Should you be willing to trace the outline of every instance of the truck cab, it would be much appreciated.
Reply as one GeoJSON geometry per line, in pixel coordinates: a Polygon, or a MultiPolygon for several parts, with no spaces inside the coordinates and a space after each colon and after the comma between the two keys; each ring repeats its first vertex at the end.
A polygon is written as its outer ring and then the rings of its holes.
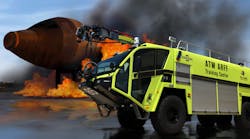
{"type": "MultiPolygon", "coordinates": [[[[98,92],[102,92],[101,94],[110,99],[107,103],[105,98],[100,100],[101,101],[105,100],[105,102],[100,102],[100,104],[115,104],[121,105],[126,102],[122,102],[119,98],[123,100],[129,99],[133,103],[137,104],[140,108],[147,112],[154,111],[155,106],[150,106],[153,100],[157,96],[153,95],[160,90],[155,90],[149,86],[154,86],[162,80],[166,82],[171,83],[171,77],[168,73],[173,66],[169,59],[169,63],[172,65],[166,64],[169,54],[169,49],[164,46],[158,46],[153,44],[149,44],[145,43],[141,47],[133,48],[125,52],[118,54],[111,58],[100,62],[95,65],[94,74],[92,71],[92,78],[81,84],[87,94],[86,88],[90,87],[98,92]],[[163,74],[165,75],[163,80],[163,74]],[[89,86],[84,86],[88,84],[89,86]]],[[[96,95],[91,97],[97,97],[96,95]]],[[[111,105],[116,106],[118,105],[111,105]]]]}
{"type": "MultiPolygon", "coordinates": [[[[144,43],[138,47],[129,49],[128,51],[118,54],[111,58],[97,63],[89,63],[93,69],[86,81],[80,84],[80,88],[95,101],[102,116],[106,115],[100,110],[104,107],[109,112],[114,109],[117,109],[118,120],[123,127],[133,128],[142,126],[145,122],[145,121],[151,117],[157,117],[157,114],[154,114],[157,110],[163,89],[162,82],[166,86],[173,86],[173,52],[169,47],[148,43],[144,43]]],[[[179,132],[186,119],[186,108],[184,102],[177,98],[180,105],[181,109],[177,108],[168,112],[172,115],[168,117],[170,125],[176,125],[175,129],[167,131],[171,134],[179,132]]],[[[153,118],[155,125],[157,125],[157,118],[153,118]]],[[[90,74],[85,72],[85,76],[90,74]]]]}

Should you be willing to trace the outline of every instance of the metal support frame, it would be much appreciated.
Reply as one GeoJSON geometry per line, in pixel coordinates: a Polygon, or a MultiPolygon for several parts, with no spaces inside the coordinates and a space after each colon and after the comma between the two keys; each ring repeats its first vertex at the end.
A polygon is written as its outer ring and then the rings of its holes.
{"type": "Polygon", "coordinates": [[[137,105],[133,103],[132,105],[136,116],[137,118],[138,119],[145,120],[149,119],[150,113],[148,112],[142,113],[139,109],[137,105]]]}

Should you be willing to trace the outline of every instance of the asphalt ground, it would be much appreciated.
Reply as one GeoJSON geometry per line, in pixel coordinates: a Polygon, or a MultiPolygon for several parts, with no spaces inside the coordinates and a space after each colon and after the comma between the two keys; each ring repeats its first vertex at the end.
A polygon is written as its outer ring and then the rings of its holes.
{"type": "Polygon", "coordinates": [[[116,117],[116,112],[111,113],[111,117],[104,118],[99,116],[95,103],[88,99],[77,99],[35,98],[29,98],[17,96],[14,96],[12,92],[0,92],[0,139],[166,139],[186,139],[207,138],[211,139],[220,138],[240,138],[238,139],[250,138],[250,131],[239,131],[234,128],[234,124],[232,121],[232,127],[224,129],[214,128],[210,128],[210,129],[200,126],[196,116],[192,116],[192,121],[186,122],[181,133],[177,135],[161,137],[155,132],[151,124],[150,120],[147,121],[143,128],[134,130],[121,128],[116,117]]]}

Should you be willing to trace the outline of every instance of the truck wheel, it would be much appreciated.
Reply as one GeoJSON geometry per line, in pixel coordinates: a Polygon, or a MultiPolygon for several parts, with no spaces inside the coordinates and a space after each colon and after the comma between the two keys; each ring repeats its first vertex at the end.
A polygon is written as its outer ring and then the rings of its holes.
{"type": "Polygon", "coordinates": [[[146,120],[137,119],[137,118],[134,112],[133,108],[129,108],[125,107],[123,108],[119,108],[117,112],[118,122],[119,120],[120,125],[124,128],[131,128],[135,129],[136,128],[140,128],[145,124],[146,120]]]}
{"type": "Polygon", "coordinates": [[[151,116],[151,121],[154,128],[160,135],[173,135],[178,133],[181,132],[181,131],[186,119],[186,110],[185,106],[183,102],[179,97],[175,96],[168,96],[164,98],[163,98],[156,111],[157,112],[152,113],[151,116]]]}
{"type": "Polygon", "coordinates": [[[226,129],[231,127],[232,115],[224,115],[222,116],[217,116],[216,121],[217,127],[218,127],[222,129],[226,129]]]}
{"type": "Polygon", "coordinates": [[[242,129],[250,129],[250,102],[244,102],[242,105],[242,111],[241,116],[235,116],[234,118],[236,127],[242,129]]]}
{"type": "Polygon", "coordinates": [[[215,116],[211,115],[198,115],[198,119],[200,123],[203,127],[214,127],[215,121],[216,117],[215,119],[215,116]]]}

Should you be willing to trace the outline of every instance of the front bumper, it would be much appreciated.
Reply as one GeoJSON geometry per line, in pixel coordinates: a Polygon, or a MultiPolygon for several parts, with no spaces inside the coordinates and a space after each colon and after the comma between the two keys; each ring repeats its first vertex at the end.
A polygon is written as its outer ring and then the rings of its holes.
{"type": "Polygon", "coordinates": [[[109,79],[98,79],[91,83],[87,82],[83,82],[79,84],[79,88],[83,91],[96,102],[97,105],[108,105],[112,107],[118,107],[117,101],[118,102],[118,97],[117,97],[110,92],[112,92],[110,88],[111,88],[111,83],[111,78],[109,79]],[[110,82],[106,82],[109,81],[110,81],[110,82]]]}

